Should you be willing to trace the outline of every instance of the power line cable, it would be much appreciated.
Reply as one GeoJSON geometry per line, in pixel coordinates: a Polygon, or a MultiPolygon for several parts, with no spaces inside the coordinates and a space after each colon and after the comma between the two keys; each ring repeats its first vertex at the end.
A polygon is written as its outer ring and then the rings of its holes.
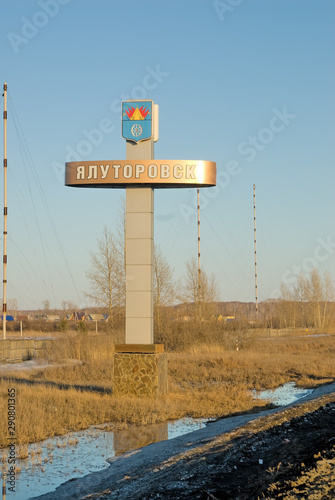
{"type": "Polygon", "coordinates": [[[12,109],[18,125],[18,130],[21,134],[31,169],[37,187],[50,224],[65,264],[66,268],[79,302],[81,302],[81,297],[72,274],[65,252],[54,221],[49,207],[41,184],[38,176],[37,171],[35,166],[21,125],[12,99],[10,99],[12,109]]]}
{"type": "Polygon", "coordinates": [[[12,111],[12,116],[14,125],[17,135],[18,142],[21,154],[23,167],[24,167],[25,174],[33,212],[33,217],[37,230],[42,250],[43,256],[47,271],[50,284],[50,287],[54,301],[56,301],[48,262],[46,254],[45,245],[37,215],[35,203],[27,170],[25,158],[26,156],[29,164],[29,157],[26,150],[26,147],[23,136],[20,133],[19,128],[17,122],[16,116],[12,102],[10,101],[10,107],[12,111]]]}

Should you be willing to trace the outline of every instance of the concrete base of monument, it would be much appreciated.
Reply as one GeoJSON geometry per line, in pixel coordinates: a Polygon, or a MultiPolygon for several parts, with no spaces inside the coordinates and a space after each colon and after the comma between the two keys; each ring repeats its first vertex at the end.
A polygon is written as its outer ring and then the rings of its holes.
{"type": "Polygon", "coordinates": [[[133,395],[141,397],[153,397],[167,394],[168,387],[167,376],[167,355],[164,351],[164,346],[161,344],[120,344],[115,346],[114,363],[114,382],[113,393],[116,395],[133,395]]]}

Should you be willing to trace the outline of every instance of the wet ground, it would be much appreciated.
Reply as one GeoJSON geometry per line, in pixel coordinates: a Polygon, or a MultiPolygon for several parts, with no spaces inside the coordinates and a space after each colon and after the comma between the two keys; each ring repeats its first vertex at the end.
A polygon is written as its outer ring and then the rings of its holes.
{"type": "Polygon", "coordinates": [[[334,432],[335,402],[323,404],[315,411],[288,420],[267,430],[256,427],[252,435],[241,433],[231,440],[217,440],[209,449],[199,450],[156,472],[156,480],[142,487],[137,486],[135,491],[123,487],[93,498],[106,499],[120,498],[127,492],[133,500],[151,500],[159,498],[170,499],[199,499],[250,500],[282,498],[298,499],[309,498],[324,500],[335,498],[335,436],[334,432]]]}
{"type": "Polygon", "coordinates": [[[26,452],[26,458],[16,458],[16,469],[20,471],[16,476],[15,493],[8,490],[9,500],[22,500],[50,492],[66,481],[76,477],[81,477],[93,472],[105,469],[109,466],[107,459],[113,458],[135,449],[160,441],[170,439],[205,427],[206,419],[183,419],[173,422],[149,425],[140,427],[130,425],[125,429],[116,431],[106,430],[104,425],[90,428],[84,431],[72,432],[65,435],[49,439],[23,447],[26,452]]]}
{"type": "Polygon", "coordinates": [[[309,493],[320,487],[322,492],[313,491],[313,498],[334,499],[334,469],[331,465],[335,459],[334,453],[335,425],[335,383],[317,389],[303,399],[304,403],[296,403],[280,410],[269,410],[261,416],[241,415],[217,421],[198,431],[167,441],[150,445],[110,459],[111,466],[107,469],[63,484],[56,491],[38,498],[51,500],[82,499],[111,499],[130,498],[136,500],[150,500],[159,498],[172,499],[186,498],[193,499],[222,499],[251,500],[261,498],[284,498],[289,491],[292,498],[312,498],[309,493]],[[292,496],[292,489],[296,489],[299,496],[292,496]],[[308,485],[308,478],[315,478],[308,485]],[[324,466],[324,473],[320,472],[324,466]]]}
{"type": "MultiPolygon", "coordinates": [[[[11,500],[26,500],[26,498],[44,494],[52,491],[67,480],[104,469],[110,466],[106,460],[153,443],[173,438],[205,427],[207,419],[192,419],[188,418],[173,422],[139,426],[128,425],[126,429],[115,431],[107,429],[111,426],[102,425],[90,428],[84,431],[72,432],[65,435],[47,439],[39,443],[25,446],[26,458],[19,458],[18,463],[19,473],[16,478],[16,485],[15,492],[10,492],[11,500]]],[[[283,386],[271,391],[254,392],[254,398],[268,399],[278,406],[287,405],[310,394],[312,390],[297,388],[294,383],[288,383],[283,386]]]]}

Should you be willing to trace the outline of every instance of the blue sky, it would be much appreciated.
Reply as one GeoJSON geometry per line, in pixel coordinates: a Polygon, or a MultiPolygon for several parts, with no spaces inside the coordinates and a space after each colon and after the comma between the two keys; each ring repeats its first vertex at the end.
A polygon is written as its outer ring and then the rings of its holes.
{"type": "MultiPolygon", "coordinates": [[[[53,307],[60,307],[62,300],[70,300],[81,306],[89,305],[83,292],[90,290],[85,273],[89,266],[89,252],[94,250],[105,225],[115,232],[123,190],[74,189],[64,186],[63,172],[65,160],[108,160],[125,158],[125,142],[121,136],[121,99],[153,99],[160,107],[160,138],[155,147],[155,158],[209,160],[217,162],[218,186],[201,191],[201,254],[204,270],[217,276],[222,300],[252,301],[254,296],[253,225],[253,184],[256,184],[258,283],[260,301],[275,296],[282,280],[291,287],[300,271],[306,274],[314,265],[322,274],[328,270],[335,281],[334,180],[334,31],[335,5],[332,0],[168,0],[94,0],[18,0],[0,3],[0,36],[1,84],[8,82],[8,299],[16,298],[20,309],[39,308],[47,298],[53,307]],[[95,133],[107,120],[109,132],[95,133]]],[[[196,189],[176,189],[155,191],[155,240],[174,269],[176,280],[183,275],[186,261],[197,254],[196,189]]]]}

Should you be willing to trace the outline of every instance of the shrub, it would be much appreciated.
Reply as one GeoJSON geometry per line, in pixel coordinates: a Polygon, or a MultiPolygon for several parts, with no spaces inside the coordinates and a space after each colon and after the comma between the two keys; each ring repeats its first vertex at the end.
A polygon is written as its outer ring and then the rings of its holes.
{"type": "Polygon", "coordinates": [[[58,324],[59,330],[59,331],[63,332],[63,333],[68,331],[69,325],[68,326],[68,322],[64,317],[63,320],[62,318],[58,324]]]}
{"type": "Polygon", "coordinates": [[[77,323],[76,330],[77,332],[81,333],[85,333],[87,332],[87,328],[86,325],[84,321],[80,321],[77,323]]]}

